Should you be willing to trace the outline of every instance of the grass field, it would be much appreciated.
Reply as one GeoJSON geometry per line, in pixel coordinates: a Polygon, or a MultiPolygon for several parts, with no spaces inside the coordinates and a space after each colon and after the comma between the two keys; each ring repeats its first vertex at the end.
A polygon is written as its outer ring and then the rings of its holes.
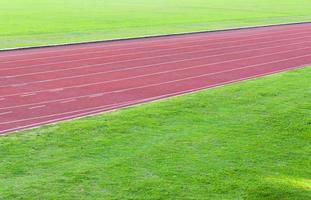
{"type": "Polygon", "coordinates": [[[311,116],[311,67],[199,92],[137,107],[129,108],[114,112],[44,127],[14,134],[0,138],[0,199],[164,199],[223,199],[306,200],[311,198],[311,116]]]}
{"type": "Polygon", "coordinates": [[[58,43],[62,43],[132,37],[204,30],[219,29],[246,26],[303,21],[311,21],[311,0],[233,0],[133,0],[65,0],[61,1],[49,0],[8,0],[6,1],[0,1],[0,49],[5,48],[42,45],[58,43]]]}

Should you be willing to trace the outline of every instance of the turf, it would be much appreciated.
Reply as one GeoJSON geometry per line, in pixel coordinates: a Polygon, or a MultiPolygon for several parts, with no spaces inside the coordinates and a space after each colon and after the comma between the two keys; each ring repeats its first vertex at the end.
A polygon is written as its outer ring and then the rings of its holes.
{"type": "Polygon", "coordinates": [[[311,198],[311,141],[311,67],[252,80],[238,83],[169,99],[100,115],[30,130],[6,136],[0,138],[0,199],[176,199],[244,199],[287,200],[291,199],[302,200],[311,198]]]}
{"type": "Polygon", "coordinates": [[[59,43],[64,43],[110,39],[115,38],[122,38],[172,33],[219,29],[246,26],[293,22],[306,21],[311,21],[311,0],[305,0],[259,0],[158,0],[64,0],[60,1],[50,0],[8,0],[6,1],[0,1],[0,49],[6,48],[43,45],[59,43]]]}

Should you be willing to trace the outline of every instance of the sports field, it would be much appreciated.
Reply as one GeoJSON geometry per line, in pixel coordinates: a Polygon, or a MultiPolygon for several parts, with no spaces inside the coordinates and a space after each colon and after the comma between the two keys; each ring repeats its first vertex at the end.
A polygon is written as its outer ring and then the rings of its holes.
{"type": "MultiPolygon", "coordinates": [[[[54,112],[76,112],[80,106],[96,106],[118,101],[134,98],[148,98],[142,95],[168,91],[181,95],[144,104],[96,115],[22,131],[0,135],[0,200],[23,199],[145,199],[278,200],[311,200],[311,71],[310,22],[305,24],[254,29],[247,29],[242,31],[210,33],[126,41],[0,52],[0,130],[16,130],[27,127],[23,122],[31,118],[33,124],[46,124],[54,112]],[[144,88],[147,84],[165,86],[127,93],[131,89],[144,88]],[[182,93],[208,87],[215,87],[190,94],[182,93]],[[258,76],[284,71],[289,71],[253,79],[258,76]],[[48,120],[37,122],[42,116],[48,120]],[[154,48],[155,43],[163,49],[154,48]],[[182,89],[177,93],[170,90],[182,89]],[[7,127],[11,122],[15,126],[7,127]]],[[[311,1],[307,0],[145,0],[66,0],[62,1],[42,0],[8,0],[0,2],[0,49],[143,36],[306,21],[311,21],[311,1]]]]}
{"type": "Polygon", "coordinates": [[[310,139],[311,125],[311,92],[311,68],[301,69],[222,87],[158,102],[74,121],[57,124],[0,138],[0,199],[35,199],[82,199],[253,199],[274,200],[285,199],[306,200],[311,198],[310,156],[311,152],[310,139]]]}
{"type": "Polygon", "coordinates": [[[47,0],[10,0],[6,1],[0,1],[0,49],[25,46],[30,46],[97,40],[165,34],[170,33],[186,32],[248,26],[305,21],[311,21],[311,1],[307,0],[281,0],[258,0],[157,0],[92,0],[88,1],[82,0],[67,0],[63,1],[47,0]]]}
{"type": "Polygon", "coordinates": [[[256,77],[311,65],[311,22],[302,24],[288,25],[212,33],[205,33],[135,40],[43,48],[2,52],[0,56],[0,103],[0,134],[22,129],[93,114],[172,96],[196,91],[256,77]]]}

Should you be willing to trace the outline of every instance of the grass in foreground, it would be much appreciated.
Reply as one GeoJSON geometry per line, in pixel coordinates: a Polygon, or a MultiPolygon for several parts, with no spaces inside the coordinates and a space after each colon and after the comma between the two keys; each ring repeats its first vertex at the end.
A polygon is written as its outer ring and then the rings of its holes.
{"type": "Polygon", "coordinates": [[[311,198],[311,147],[310,143],[311,131],[311,67],[244,82],[165,100],[101,115],[39,128],[0,138],[0,199],[177,199],[266,199],[285,200],[293,199],[302,200],[311,198]]]}
{"type": "Polygon", "coordinates": [[[47,0],[2,0],[0,3],[0,49],[25,46],[33,46],[50,44],[109,39],[183,32],[218,29],[247,26],[304,21],[311,21],[311,0],[305,0],[204,0],[87,0],[67,0],[63,1],[47,0]]]}

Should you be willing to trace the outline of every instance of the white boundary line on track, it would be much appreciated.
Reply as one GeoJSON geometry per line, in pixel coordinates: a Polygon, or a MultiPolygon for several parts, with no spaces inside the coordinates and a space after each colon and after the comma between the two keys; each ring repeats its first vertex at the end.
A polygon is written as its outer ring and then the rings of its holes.
{"type": "MultiPolygon", "coordinates": [[[[107,49],[99,51],[88,52],[82,53],[76,53],[63,55],[42,57],[30,59],[26,59],[3,61],[0,60],[0,64],[12,63],[26,61],[31,61],[48,59],[53,58],[64,58],[72,56],[82,55],[86,55],[96,53],[102,53],[114,51],[120,51],[129,50],[142,49],[142,51],[140,52],[147,52],[143,50],[143,49],[147,48],[162,47],[169,47],[174,45],[178,45],[205,42],[213,42],[214,40],[212,39],[207,41],[203,39],[201,40],[197,40],[181,42],[171,43],[163,45],[164,44],[154,45],[148,45],[139,47],[127,48],[117,49],[115,50],[107,49]]],[[[259,37],[255,38],[255,39],[262,38],[267,38],[271,37],[272,34],[270,34],[264,33],[262,34],[252,34],[244,36],[244,37],[240,35],[235,37],[227,37],[224,39],[232,39],[228,42],[234,41],[233,42],[243,41],[254,40],[254,39],[237,39],[236,41],[236,38],[248,38],[263,35],[263,37],[259,37]]],[[[299,33],[292,31],[286,31],[280,32],[281,36],[286,36],[297,35],[307,33],[311,31],[311,27],[310,29],[307,29],[299,30],[299,33]],[[284,34],[287,32],[295,32],[291,34],[284,34]]],[[[217,38],[218,42],[212,43],[212,45],[225,43],[227,42],[219,42],[223,40],[222,38],[217,38]]],[[[122,53],[124,54],[119,54],[113,55],[115,56],[126,55],[134,55],[138,53],[122,53]]],[[[194,45],[184,46],[183,48],[199,46],[203,46],[201,44],[198,44],[194,45]]],[[[165,50],[176,49],[180,49],[178,48],[168,48],[165,50]]],[[[107,57],[101,57],[103,58],[107,58],[112,57],[114,56],[105,56],[107,57]]],[[[147,51],[148,52],[153,52],[153,50],[149,50],[151,51],[147,51]]],[[[272,33],[274,34],[278,34],[276,33],[272,33]]],[[[163,48],[162,51],[164,51],[163,48]]],[[[15,56],[18,57],[18,55],[15,56]]]]}
{"type": "Polygon", "coordinates": [[[245,78],[237,79],[226,82],[225,82],[218,84],[211,85],[206,87],[202,87],[185,91],[180,92],[172,94],[155,97],[153,99],[149,98],[146,101],[142,100],[126,105],[122,105],[120,104],[112,108],[107,108],[110,110],[104,109],[100,109],[74,115],[66,117],[61,117],[57,119],[52,120],[48,120],[44,122],[30,124],[30,125],[15,127],[17,128],[13,128],[2,130],[0,132],[0,137],[12,134],[12,132],[23,131],[23,129],[30,128],[37,128],[48,124],[52,126],[52,123],[56,123],[61,121],[64,122],[88,117],[98,115],[109,112],[113,112],[113,111],[141,105],[148,103],[166,100],[180,96],[181,96],[193,93],[202,90],[204,90],[212,88],[223,87],[221,86],[233,84],[240,81],[251,80],[255,79],[256,78],[265,76],[269,75],[273,75],[277,73],[290,71],[296,69],[307,67],[307,66],[311,64],[306,64],[308,65],[303,65],[286,69],[273,71],[273,72],[259,74],[245,78]]]}
{"type": "MultiPolygon", "coordinates": [[[[53,70],[38,72],[27,73],[15,75],[10,75],[2,77],[3,78],[8,79],[12,78],[23,77],[33,75],[43,74],[56,72],[69,71],[75,69],[81,69],[97,67],[103,68],[107,65],[117,64],[127,62],[146,60],[150,59],[167,57],[184,55],[196,53],[201,53],[213,50],[218,50],[234,48],[256,45],[261,44],[268,44],[272,42],[260,42],[256,44],[246,45],[240,45],[228,47],[211,49],[186,52],[177,53],[173,54],[168,54],[150,57],[137,58],[133,59],[103,63],[87,65],[83,65],[79,67],[69,67],[69,68],[53,70]]],[[[233,54],[233,53],[220,53],[222,54],[217,54],[187,59],[190,60],[194,60],[196,59],[212,57],[224,55],[233,54]]],[[[305,37],[301,37],[289,39],[285,39],[274,41],[277,42],[287,41],[306,38],[311,38],[311,36],[307,36],[305,37]]],[[[234,53],[241,52],[246,52],[256,50],[272,48],[274,47],[262,47],[255,49],[249,50],[235,51],[234,53]]],[[[299,42],[291,44],[283,45],[278,45],[281,46],[287,46],[306,43],[306,41],[302,42],[299,42]]],[[[165,62],[161,64],[168,63],[172,63],[177,62],[186,61],[186,59],[181,60],[181,59],[173,61],[165,62]]],[[[7,87],[7,85],[2,85],[4,86],[0,86],[0,88],[3,87],[7,87]]],[[[152,65],[154,66],[162,63],[157,63],[152,65]]],[[[23,82],[25,83],[20,83],[23,84],[27,84],[27,82],[23,82]]],[[[274,46],[275,48],[279,46],[274,46]]],[[[130,67],[133,68],[135,67],[130,67]]],[[[130,68],[125,68],[128,69],[130,68]]]]}
{"type": "MultiPolygon", "coordinates": [[[[176,33],[161,35],[152,35],[133,38],[120,38],[109,40],[90,41],[73,43],[69,43],[53,44],[42,46],[31,46],[18,48],[14,48],[0,49],[0,53],[3,52],[8,52],[26,50],[35,50],[47,48],[60,47],[72,47],[82,45],[94,45],[98,44],[99,45],[103,44],[107,45],[108,43],[131,42],[135,42],[145,40],[141,42],[146,42],[146,40],[155,39],[160,39],[162,40],[166,38],[173,37],[180,37],[178,38],[187,37],[192,38],[192,36],[195,37],[199,34],[224,34],[232,32],[243,31],[251,31],[261,29],[267,29],[280,28],[293,27],[293,28],[302,26],[302,27],[311,25],[311,21],[301,21],[299,22],[293,22],[273,24],[264,25],[250,26],[244,26],[233,28],[222,29],[216,30],[206,30],[191,32],[184,32],[176,33]]],[[[84,49],[89,47],[85,47],[84,49]]],[[[35,52],[28,52],[33,53],[35,52]]],[[[28,55],[30,54],[23,54],[28,55]]],[[[18,55],[24,55],[20,54],[18,55]]],[[[114,45],[116,44],[111,44],[114,45]]]]}
{"type": "MultiPolygon", "coordinates": [[[[15,93],[15,94],[4,95],[0,96],[0,98],[16,96],[20,96],[24,95],[28,96],[28,94],[36,94],[44,92],[57,92],[62,91],[68,89],[78,88],[91,86],[94,85],[104,84],[121,81],[134,79],[138,78],[151,76],[161,74],[169,73],[177,71],[182,71],[190,69],[200,68],[202,67],[215,65],[227,63],[234,62],[241,60],[245,60],[250,59],[257,58],[274,55],[297,51],[307,49],[311,49],[311,47],[303,47],[305,48],[301,48],[283,51],[279,51],[272,53],[268,53],[254,56],[244,57],[236,59],[232,59],[224,61],[211,63],[192,66],[191,67],[179,68],[173,70],[169,70],[153,73],[135,76],[107,81],[96,82],[92,83],[76,85],[74,86],[62,87],[50,89],[36,90],[32,90],[32,92],[15,93]]],[[[133,68],[129,68],[129,70],[133,69],[137,69],[149,67],[151,66],[147,65],[146,66],[133,68]]],[[[280,46],[274,46],[276,47],[270,47],[266,49],[274,48],[278,48],[280,46]]],[[[118,72],[118,70],[116,71],[112,71],[114,72],[118,72]]],[[[287,46],[292,46],[290,45],[284,45],[287,46]]],[[[106,73],[110,73],[112,72],[108,72],[106,73]]],[[[154,66],[156,65],[151,65],[154,66]]],[[[124,70],[119,70],[122,71],[124,70]]]]}
{"type": "Polygon", "coordinates": [[[0,113],[0,116],[6,115],[12,113],[12,111],[7,111],[9,112],[4,112],[0,113]]]}
{"type": "MultiPolygon", "coordinates": [[[[95,95],[100,94],[105,95],[117,93],[121,93],[127,91],[135,90],[145,88],[174,83],[193,79],[210,76],[234,71],[238,71],[243,69],[247,69],[256,67],[269,64],[282,62],[296,59],[306,57],[311,55],[310,52],[309,54],[302,56],[298,56],[290,58],[273,61],[264,63],[260,63],[252,65],[247,65],[243,67],[236,68],[228,70],[218,71],[220,72],[209,73],[203,74],[196,76],[192,76],[185,78],[168,81],[164,82],[146,85],[118,90],[106,92],[102,92],[88,95],[84,95],[73,97],[54,100],[44,101],[36,103],[32,103],[28,104],[14,106],[2,108],[0,108],[0,110],[6,110],[26,107],[39,105],[46,104],[68,101],[74,99],[76,100],[84,98],[89,98],[90,95],[95,95]]],[[[0,125],[10,123],[12,122],[0,122],[0,125]]]]}
{"type": "MultiPolygon", "coordinates": [[[[146,52],[147,51],[143,51],[139,53],[135,52],[136,53],[129,53],[110,56],[101,56],[88,58],[78,59],[74,59],[62,61],[52,62],[37,64],[28,65],[24,66],[14,67],[1,68],[0,71],[8,71],[18,69],[29,69],[37,67],[47,66],[53,64],[59,64],[74,63],[80,61],[85,61],[116,57],[121,56],[134,55],[138,55],[146,53],[146,52]]],[[[218,45],[238,42],[242,42],[251,41],[259,39],[269,39],[277,36],[274,35],[273,36],[261,37],[253,39],[234,40],[227,42],[222,42],[210,44],[203,45],[201,44],[180,47],[155,50],[151,50],[147,52],[148,53],[159,52],[171,50],[177,50],[190,48],[195,47],[207,47],[210,45],[218,45]]],[[[80,66],[80,68],[83,67],[90,67],[94,66],[112,64],[121,63],[131,61],[134,59],[126,59],[119,61],[115,62],[115,61],[111,62],[94,64],[89,64],[80,66]]],[[[133,60],[143,60],[151,58],[165,57],[167,56],[165,53],[164,55],[152,56],[147,57],[145,56],[142,58],[137,58],[133,60]]],[[[236,47],[245,45],[245,44],[241,45],[237,45],[222,47],[210,48],[207,50],[220,49],[226,49],[232,47],[236,47]]],[[[286,39],[276,40],[277,41],[283,41],[307,38],[311,37],[311,36],[303,36],[305,37],[288,38],[290,39],[284,38],[286,39]]],[[[287,36],[285,37],[304,34],[306,33],[293,33],[295,34],[284,35],[282,36],[287,36]]],[[[191,51],[190,52],[186,52],[172,53],[169,55],[178,55],[186,53],[190,53],[191,51]]],[[[264,42],[251,43],[253,44],[270,43],[268,42],[262,41],[264,42]]],[[[75,67],[71,68],[66,68],[62,70],[71,69],[75,69],[75,67]]],[[[196,50],[199,51],[204,51],[202,50],[196,50]]],[[[252,44],[248,44],[246,45],[251,45],[252,44]]]]}
{"type": "Polygon", "coordinates": [[[29,110],[36,109],[46,107],[46,105],[39,105],[41,106],[36,106],[28,108],[31,109],[29,110]]]}

